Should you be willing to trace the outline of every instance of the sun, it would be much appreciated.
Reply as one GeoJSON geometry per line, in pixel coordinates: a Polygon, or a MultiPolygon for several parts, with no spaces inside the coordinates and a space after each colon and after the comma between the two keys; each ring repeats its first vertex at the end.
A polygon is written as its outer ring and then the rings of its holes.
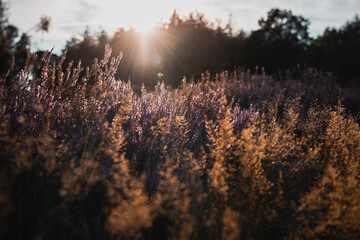
{"type": "Polygon", "coordinates": [[[133,23],[133,28],[138,32],[142,34],[146,34],[150,32],[154,27],[154,25],[150,22],[142,21],[137,22],[133,23]]]}

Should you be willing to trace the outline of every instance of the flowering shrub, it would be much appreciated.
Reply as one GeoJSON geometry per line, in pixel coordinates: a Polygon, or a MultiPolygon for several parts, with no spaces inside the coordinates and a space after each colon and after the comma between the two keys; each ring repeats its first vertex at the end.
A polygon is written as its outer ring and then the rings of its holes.
{"type": "Polygon", "coordinates": [[[359,120],[346,110],[341,102],[336,103],[338,97],[342,97],[348,109],[356,112],[359,107],[352,89],[341,89],[333,83],[332,76],[310,69],[306,70],[301,78],[279,82],[263,73],[223,73],[212,78],[206,73],[199,82],[184,82],[178,89],[170,89],[160,82],[151,93],[142,87],[141,94],[134,94],[131,84],[113,78],[122,56],[110,59],[111,49],[107,45],[103,61],[95,59],[92,66],[84,69],[79,61],[75,66],[72,61],[65,69],[62,65],[65,55],[58,64],[50,63],[51,53],[46,53],[37,61],[41,76],[35,79],[29,71],[22,71],[13,79],[0,78],[0,235],[7,239],[43,238],[48,239],[202,239],[338,238],[349,239],[359,238],[359,179],[360,137],[359,120]],[[85,71],[84,77],[78,78],[81,71],[85,71]]]}

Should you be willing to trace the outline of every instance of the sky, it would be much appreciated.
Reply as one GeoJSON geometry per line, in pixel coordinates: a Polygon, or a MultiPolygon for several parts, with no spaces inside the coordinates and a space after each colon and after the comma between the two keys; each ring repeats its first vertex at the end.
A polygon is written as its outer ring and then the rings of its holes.
{"type": "Polygon", "coordinates": [[[65,46],[67,40],[74,36],[80,36],[87,27],[94,33],[103,29],[111,35],[120,27],[127,29],[131,26],[140,31],[149,30],[160,22],[167,22],[175,9],[181,17],[188,16],[190,12],[196,12],[203,13],[206,19],[215,23],[219,20],[224,24],[228,23],[230,18],[236,30],[242,29],[249,33],[253,30],[258,29],[258,20],[262,17],[266,17],[268,11],[273,8],[292,10],[293,14],[303,16],[311,21],[309,29],[311,36],[315,37],[323,33],[325,27],[340,27],[353,18],[356,14],[360,14],[360,0],[125,0],[8,0],[3,0],[8,6],[7,16],[10,24],[14,25],[22,32],[28,32],[31,38],[31,50],[49,50],[54,47],[54,53],[60,53],[65,46]],[[51,25],[48,33],[40,32],[33,30],[29,32],[40,20],[42,16],[51,16],[51,25]]]}

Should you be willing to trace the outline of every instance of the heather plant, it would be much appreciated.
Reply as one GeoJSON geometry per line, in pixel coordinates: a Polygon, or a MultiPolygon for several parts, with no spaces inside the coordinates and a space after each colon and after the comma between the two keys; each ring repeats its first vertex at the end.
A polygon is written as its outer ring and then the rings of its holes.
{"type": "Polygon", "coordinates": [[[113,78],[122,56],[111,58],[111,48],[106,46],[103,60],[94,60],[93,65],[82,67],[81,62],[62,67],[66,54],[56,63],[51,61],[51,52],[32,58],[41,75],[35,77],[27,67],[14,77],[0,78],[0,237],[11,239],[37,238],[56,239],[231,239],[339,238],[350,239],[358,238],[360,130],[358,118],[354,116],[358,107],[353,89],[341,88],[333,81],[332,75],[307,68],[298,79],[285,79],[278,81],[262,72],[224,72],[213,77],[206,72],[198,82],[184,80],[176,90],[159,82],[153,91],[142,88],[140,94],[134,93],[131,84],[113,78]],[[345,100],[337,102],[339,96],[345,100]]]}
{"type": "Polygon", "coordinates": [[[354,239],[359,238],[359,189],[358,191],[359,183],[359,126],[356,122],[355,118],[346,115],[342,106],[338,105],[335,109],[329,112],[328,124],[322,140],[326,151],[323,174],[309,192],[300,199],[300,204],[297,210],[297,217],[300,222],[297,229],[293,235],[299,238],[311,238],[316,239],[320,238],[333,237],[340,239],[354,239]]]}

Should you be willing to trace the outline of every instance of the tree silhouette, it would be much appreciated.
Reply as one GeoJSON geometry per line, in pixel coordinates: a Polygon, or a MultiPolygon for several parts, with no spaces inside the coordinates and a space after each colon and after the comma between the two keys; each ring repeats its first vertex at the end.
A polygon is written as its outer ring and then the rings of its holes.
{"type": "Polygon", "coordinates": [[[20,39],[17,42],[16,40],[18,36],[18,28],[8,23],[6,16],[7,6],[0,0],[0,64],[0,74],[12,74],[17,72],[21,69],[28,63],[29,57],[29,46],[30,42],[29,38],[25,33],[21,35],[20,39]]]}
{"type": "MultiPolygon", "coordinates": [[[[102,58],[104,47],[106,42],[110,43],[113,49],[113,53],[123,52],[122,64],[120,64],[116,77],[127,80],[129,77],[133,85],[139,86],[143,83],[149,87],[153,87],[159,79],[175,87],[180,84],[183,76],[190,78],[199,79],[203,73],[209,70],[214,74],[226,70],[233,70],[234,66],[239,65],[244,58],[244,54],[240,54],[244,47],[245,39],[245,34],[241,32],[237,35],[233,35],[229,29],[231,24],[222,29],[220,26],[215,27],[212,23],[205,19],[204,15],[200,13],[190,13],[188,17],[181,18],[175,10],[168,23],[162,25],[146,36],[140,34],[133,29],[126,30],[121,28],[110,38],[105,31],[95,34],[91,34],[87,29],[81,38],[74,38],[67,42],[68,55],[67,59],[71,59],[77,61],[81,59],[83,66],[90,66],[93,58],[102,58]]],[[[68,62],[63,63],[66,66],[68,62]]]]}
{"type": "Polygon", "coordinates": [[[313,43],[309,52],[309,58],[310,64],[318,68],[325,69],[323,70],[334,72],[342,83],[358,86],[360,77],[360,70],[358,62],[358,58],[360,54],[360,20],[358,16],[355,16],[353,20],[349,21],[342,27],[340,29],[328,28],[324,31],[323,35],[318,37],[313,43]]]}
{"type": "MultiPolygon", "coordinates": [[[[71,59],[76,63],[81,60],[83,67],[92,65],[94,58],[102,59],[105,44],[109,42],[113,50],[113,55],[123,52],[122,62],[116,75],[117,79],[130,80],[137,90],[143,84],[148,87],[153,87],[159,79],[175,87],[179,85],[184,75],[188,78],[198,79],[207,71],[214,75],[225,70],[233,70],[237,67],[243,67],[253,69],[257,66],[265,68],[266,73],[282,78],[290,71],[299,70],[298,66],[312,66],[336,73],[344,83],[356,82],[355,78],[359,78],[360,74],[356,59],[360,52],[359,47],[360,40],[359,33],[359,19],[355,18],[340,29],[327,29],[324,34],[314,41],[309,35],[308,29],[310,22],[305,17],[294,15],[290,10],[271,9],[265,18],[259,19],[259,29],[252,32],[248,37],[242,30],[237,34],[233,34],[233,28],[230,21],[226,27],[217,26],[206,19],[202,13],[191,13],[185,17],[180,17],[175,10],[168,22],[154,30],[150,35],[144,36],[131,28],[127,30],[120,28],[110,37],[104,30],[92,35],[88,28],[80,38],[75,37],[68,41],[66,46],[68,50],[67,59],[64,63],[65,68],[71,59]]],[[[13,34],[9,27],[7,35],[13,34]]]]}
{"type": "Polygon", "coordinates": [[[264,33],[264,40],[267,42],[273,42],[282,40],[291,41],[293,45],[300,45],[304,47],[309,46],[311,38],[309,37],[308,28],[310,22],[306,19],[301,16],[297,16],[293,15],[291,11],[277,9],[273,9],[268,12],[267,19],[261,18],[259,21],[260,30],[264,33]]]}
{"type": "Polygon", "coordinates": [[[247,48],[248,50],[247,55],[251,68],[255,65],[260,65],[266,68],[267,72],[283,74],[286,70],[291,69],[305,62],[305,53],[311,43],[311,39],[308,32],[309,21],[301,16],[293,15],[291,11],[277,9],[273,9],[268,12],[266,19],[262,18],[259,21],[260,29],[252,32],[249,38],[247,48]]]}

